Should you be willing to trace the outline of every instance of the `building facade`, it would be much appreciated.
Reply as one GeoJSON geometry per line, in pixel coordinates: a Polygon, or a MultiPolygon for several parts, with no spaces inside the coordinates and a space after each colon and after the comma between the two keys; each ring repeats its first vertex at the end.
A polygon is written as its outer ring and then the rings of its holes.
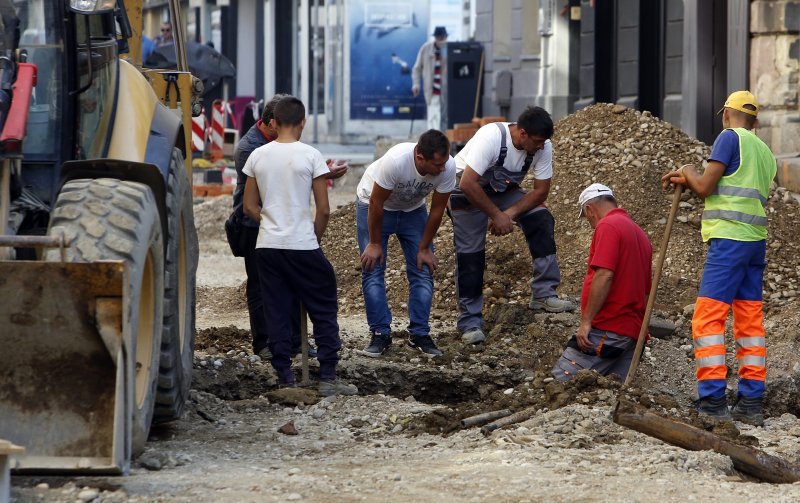
{"type": "Polygon", "coordinates": [[[722,127],[715,114],[731,90],[750,88],[762,103],[758,133],[779,154],[800,151],[800,110],[798,106],[798,35],[800,28],[800,2],[792,0],[478,0],[476,7],[476,39],[484,43],[487,53],[483,108],[487,114],[504,112],[512,118],[528,104],[535,103],[548,109],[558,118],[595,102],[613,102],[651,112],[710,144],[722,127]]]}

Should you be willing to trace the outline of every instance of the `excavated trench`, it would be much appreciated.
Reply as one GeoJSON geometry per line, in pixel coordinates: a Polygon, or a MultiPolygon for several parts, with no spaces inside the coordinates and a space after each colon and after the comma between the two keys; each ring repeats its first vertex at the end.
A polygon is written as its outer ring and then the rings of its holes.
{"type": "MultiPolygon", "coordinates": [[[[446,356],[431,360],[408,348],[404,343],[405,333],[394,333],[394,345],[380,358],[374,359],[355,354],[346,356],[339,363],[338,374],[358,387],[361,394],[383,394],[405,399],[411,396],[423,403],[452,405],[485,400],[498,390],[506,390],[534,380],[534,369],[550,368],[560,352],[563,341],[535,327],[533,313],[523,306],[507,305],[492,309],[487,317],[490,344],[475,347],[463,345],[456,333],[438,335],[438,343],[446,356]]],[[[264,362],[254,362],[248,347],[249,331],[231,327],[205,329],[198,333],[197,349],[208,356],[196,357],[193,384],[195,390],[210,393],[224,400],[239,400],[256,398],[274,389],[276,382],[269,365],[264,362]]],[[[300,378],[300,358],[294,358],[295,377],[300,378]]],[[[312,381],[316,378],[316,360],[311,360],[310,372],[312,381]]]]}
{"type": "MultiPolygon", "coordinates": [[[[507,367],[488,369],[482,365],[478,368],[461,370],[440,367],[427,361],[423,364],[413,364],[356,357],[341,362],[338,373],[340,377],[356,385],[362,395],[382,394],[404,399],[412,396],[419,402],[434,404],[456,404],[485,398],[495,391],[513,387],[524,381],[527,375],[524,371],[514,370],[507,367]]],[[[268,365],[253,366],[244,364],[238,355],[229,356],[225,355],[210,359],[211,363],[204,365],[195,365],[192,389],[212,394],[223,400],[239,400],[254,399],[276,389],[276,380],[268,365]]],[[[313,384],[318,378],[318,366],[313,359],[310,366],[310,377],[313,384]]],[[[300,377],[300,359],[296,358],[294,364],[295,374],[300,377]]]]}

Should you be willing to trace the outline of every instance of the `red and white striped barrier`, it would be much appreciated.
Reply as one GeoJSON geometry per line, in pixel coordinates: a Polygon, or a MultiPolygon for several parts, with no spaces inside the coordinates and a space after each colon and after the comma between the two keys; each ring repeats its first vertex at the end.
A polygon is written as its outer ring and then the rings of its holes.
{"type": "Polygon", "coordinates": [[[225,115],[223,103],[221,100],[215,100],[212,104],[212,117],[211,121],[210,146],[211,158],[215,161],[221,159],[224,154],[224,141],[225,115]]]}
{"type": "Polygon", "coordinates": [[[206,132],[206,122],[205,109],[198,117],[192,117],[192,137],[191,144],[193,152],[203,152],[205,148],[206,132]]]}

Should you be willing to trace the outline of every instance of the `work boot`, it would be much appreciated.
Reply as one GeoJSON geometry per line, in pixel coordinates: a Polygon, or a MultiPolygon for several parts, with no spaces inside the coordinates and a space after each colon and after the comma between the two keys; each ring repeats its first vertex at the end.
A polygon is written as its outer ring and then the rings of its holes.
{"type": "Polygon", "coordinates": [[[443,355],[443,352],[438,348],[433,340],[430,336],[409,336],[408,345],[412,348],[417,349],[422,352],[425,356],[432,357],[438,357],[443,355]]]}
{"type": "Polygon", "coordinates": [[[701,398],[696,404],[697,412],[718,421],[730,421],[733,419],[727,405],[726,396],[720,397],[709,397],[701,398]]]}
{"type": "Polygon", "coordinates": [[[556,296],[550,296],[552,297],[540,298],[533,298],[529,304],[529,308],[538,311],[543,310],[552,313],[558,313],[572,311],[575,309],[575,305],[571,301],[560,299],[556,296]]]}
{"type": "Polygon", "coordinates": [[[462,341],[466,344],[478,344],[486,340],[486,336],[484,332],[479,328],[472,328],[464,332],[461,337],[462,341]]]}
{"type": "Polygon", "coordinates": [[[360,353],[366,356],[375,358],[382,355],[392,344],[391,335],[387,334],[381,334],[377,332],[372,333],[370,344],[360,353]]]}
{"type": "Polygon", "coordinates": [[[355,385],[347,383],[339,379],[333,380],[321,380],[319,383],[318,390],[321,395],[326,397],[336,395],[352,396],[358,394],[358,389],[355,385]]]}
{"type": "Polygon", "coordinates": [[[737,402],[731,410],[733,419],[747,424],[760,427],[764,425],[762,397],[749,397],[739,396],[737,402]]]}

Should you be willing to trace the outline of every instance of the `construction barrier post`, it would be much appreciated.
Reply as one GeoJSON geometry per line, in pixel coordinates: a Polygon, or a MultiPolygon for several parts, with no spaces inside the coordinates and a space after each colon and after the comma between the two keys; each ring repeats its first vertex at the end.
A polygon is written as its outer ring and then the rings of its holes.
{"type": "Polygon", "coordinates": [[[224,136],[225,120],[223,104],[221,100],[215,100],[212,104],[211,137],[210,148],[212,161],[216,161],[222,158],[224,154],[224,136]]]}

